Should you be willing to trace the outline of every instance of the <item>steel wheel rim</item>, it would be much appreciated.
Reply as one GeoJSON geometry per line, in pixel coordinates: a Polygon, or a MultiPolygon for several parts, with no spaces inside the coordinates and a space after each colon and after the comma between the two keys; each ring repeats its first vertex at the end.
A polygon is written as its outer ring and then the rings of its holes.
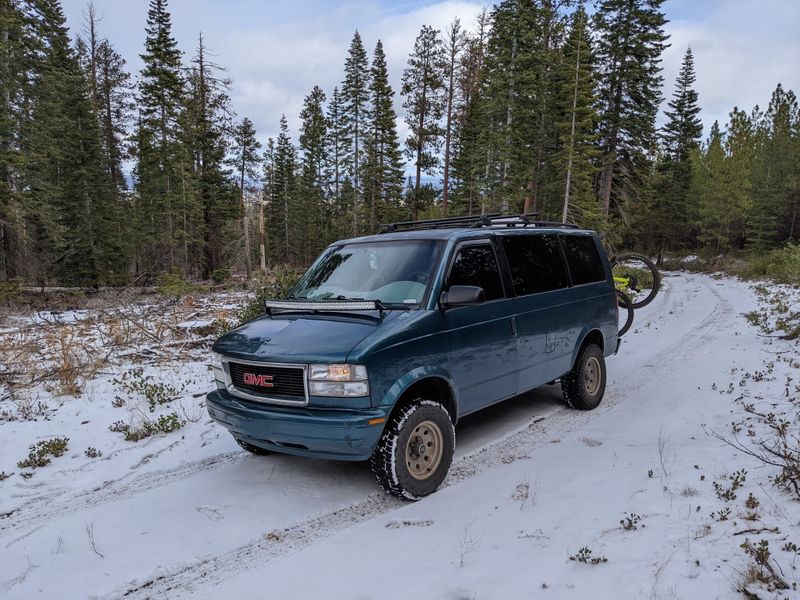
{"type": "Polygon", "coordinates": [[[590,396],[594,396],[599,390],[601,382],[601,368],[599,360],[595,357],[590,357],[587,361],[584,371],[584,383],[586,391],[590,396]]]}
{"type": "Polygon", "coordinates": [[[444,438],[441,430],[437,424],[429,420],[424,420],[413,428],[406,444],[405,455],[406,466],[410,475],[417,480],[425,480],[432,476],[436,471],[442,459],[444,438]]]}

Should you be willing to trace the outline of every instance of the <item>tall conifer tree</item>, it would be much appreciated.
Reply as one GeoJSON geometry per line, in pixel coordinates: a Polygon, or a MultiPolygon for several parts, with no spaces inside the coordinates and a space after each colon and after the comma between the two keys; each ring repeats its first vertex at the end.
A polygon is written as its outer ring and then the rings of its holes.
{"type": "MultiPolygon", "coordinates": [[[[444,77],[447,63],[444,47],[439,31],[424,24],[416,39],[414,47],[402,76],[402,95],[406,98],[402,106],[407,110],[405,120],[411,133],[406,141],[407,155],[413,162],[415,169],[415,193],[420,195],[422,174],[432,174],[439,163],[438,152],[441,146],[443,131],[441,120],[445,111],[446,102],[444,77]]],[[[414,200],[413,217],[416,218],[419,210],[420,198],[414,200]]]]}
{"type": "Polygon", "coordinates": [[[365,188],[369,204],[369,230],[374,230],[379,220],[390,220],[396,217],[401,197],[404,176],[402,156],[396,126],[397,117],[393,107],[394,92],[389,82],[387,65],[382,43],[378,40],[373,55],[370,78],[370,128],[367,140],[367,157],[365,167],[365,188]]]}
{"type": "Polygon", "coordinates": [[[596,47],[599,69],[600,141],[602,151],[599,196],[602,215],[607,218],[613,201],[622,202],[636,196],[641,189],[642,175],[646,172],[648,157],[655,145],[655,121],[661,98],[661,57],[668,36],[664,32],[664,26],[667,21],[661,10],[662,0],[601,0],[594,15],[598,41],[596,47]]]}
{"type": "Polygon", "coordinates": [[[345,64],[345,77],[340,91],[343,108],[343,113],[350,143],[347,156],[348,174],[352,180],[352,231],[354,236],[359,230],[359,216],[363,194],[363,164],[365,152],[366,135],[369,125],[368,103],[369,99],[369,74],[367,53],[357,30],[353,37],[345,64]]]}

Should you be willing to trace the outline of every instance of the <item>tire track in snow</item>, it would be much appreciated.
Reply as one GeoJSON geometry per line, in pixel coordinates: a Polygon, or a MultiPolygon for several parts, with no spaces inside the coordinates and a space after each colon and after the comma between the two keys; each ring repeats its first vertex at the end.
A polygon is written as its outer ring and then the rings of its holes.
{"type": "MultiPolygon", "coordinates": [[[[0,537],[11,532],[18,533],[26,527],[36,527],[40,522],[82,511],[112,501],[135,496],[170,483],[223,467],[250,457],[245,451],[235,451],[209,457],[205,459],[184,464],[172,469],[151,472],[132,478],[128,476],[107,482],[81,493],[67,496],[60,492],[40,497],[0,516],[0,537]]],[[[7,547],[26,537],[31,532],[26,532],[16,539],[6,542],[7,547]]]]}
{"type": "MultiPolygon", "coordinates": [[[[654,381],[693,359],[707,344],[711,343],[731,320],[734,313],[730,303],[703,278],[699,282],[714,296],[715,303],[708,314],[695,326],[627,375],[618,377],[615,393],[608,395],[596,410],[584,412],[565,408],[558,408],[518,430],[455,460],[443,487],[454,485],[500,464],[507,464],[529,456],[530,452],[552,441],[554,435],[563,436],[579,429],[609,411],[654,381]]],[[[149,579],[133,581],[109,594],[105,598],[146,599],[189,595],[199,586],[215,586],[249,569],[261,567],[273,559],[293,554],[324,538],[357,524],[402,506],[406,503],[381,492],[374,492],[360,502],[317,515],[284,529],[267,532],[243,545],[228,552],[175,567],[158,569],[149,579]]]]}

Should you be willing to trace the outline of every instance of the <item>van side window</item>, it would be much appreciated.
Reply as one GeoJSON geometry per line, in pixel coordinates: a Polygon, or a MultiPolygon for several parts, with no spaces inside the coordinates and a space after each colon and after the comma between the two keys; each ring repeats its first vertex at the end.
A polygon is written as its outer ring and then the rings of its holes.
{"type": "Polygon", "coordinates": [[[571,275],[573,285],[578,285],[600,281],[604,281],[606,277],[603,265],[594,240],[591,236],[561,236],[561,240],[571,275]]]}
{"type": "Polygon", "coordinates": [[[550,235],[508,235],[501,238],[509,264],[514,288],[516,295],[525,295],[568,287],[568,281],[559,249],[557,237],[550,235]]]}
{"type": "Polygon", "coordinates": [[[481,244],[479,245],[469,245],[459,248],[451,269],[448,282],[448,287],[454,285],[463,285],[478,286],[483,288],[485,301],[504,297],[498,264],[491,244],[481,244]]]}

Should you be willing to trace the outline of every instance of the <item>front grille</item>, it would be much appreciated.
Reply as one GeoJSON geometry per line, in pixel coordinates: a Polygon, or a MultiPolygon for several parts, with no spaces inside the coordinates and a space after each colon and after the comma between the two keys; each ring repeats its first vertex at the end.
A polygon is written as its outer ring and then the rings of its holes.
{"type": "Polygon", "coordinates": [[[281,397],[305,399],[305,372],[302,368],[292,367],[261,366],[229,362],[228,366],[232,384],[237,389],[266,397],[281,397]],[[253,383],[254,380],[272,384],[272,387],[253,383]],[[244,383],[247,378],[248,383],[244,383]]]}

